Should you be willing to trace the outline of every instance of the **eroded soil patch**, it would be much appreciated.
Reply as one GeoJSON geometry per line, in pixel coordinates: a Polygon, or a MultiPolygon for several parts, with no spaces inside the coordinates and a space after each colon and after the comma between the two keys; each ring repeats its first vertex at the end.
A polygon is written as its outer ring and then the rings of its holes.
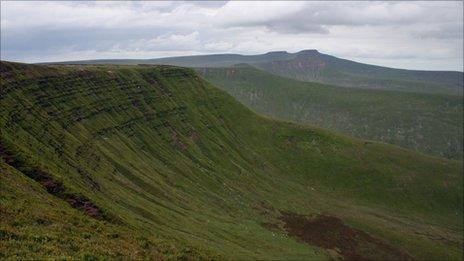
{"type": "Polygon", "coordinates": [[[323,215],[313,216],[306,216],[288,212],[283,212],[281,218],[283,224],[283,228],[288,235],[296,238],[308,244],[331,250],[335,250],[343,259],[348,260],[412,260],[413,258],[407,253],[379,239],[373,237],[365,232],[348,226],[340,219],[336,217],[323,215]]]}

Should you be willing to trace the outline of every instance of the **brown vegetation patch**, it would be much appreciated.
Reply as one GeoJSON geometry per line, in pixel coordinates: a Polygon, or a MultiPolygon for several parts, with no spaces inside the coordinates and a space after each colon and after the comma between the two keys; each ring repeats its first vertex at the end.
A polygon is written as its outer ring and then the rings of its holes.
{"type": "Polygon", "coordinates": [[[190,137],[190,139],[194,141],[195,142],[199,140],[200,138],[200,136],[198,132],[194,131],[192,131],[190,137]]]}
{"type": "Polygon", "coordinates": [[[297,141],[296,137],[294,136],[288,136],[284,137],[284,139],[283,144],[284,148],[294,148],[296,147],[298,142],[297,141]]]}
{"type": "Polygon", "coordinates": [[[281,230],[281,227],[280,229],[279,224],[267,222],[263,222],[262,224],[261,222],[261,226],[262,226],[270,230],[277,231],[281,230]]]}
{"type": "Polygon", "coordinates": [[[77,209],[94,218],[99,219],[105,219],[110,220],[102,212],[98,207],[85,197],[81,195],[76,195],[71,193],[67,191],[61,182],[57,181],[50,177],[48,173],[39,170],[35,170],[35,176],[28,176],[32,178],[36,181],[40,183],[47,191],[47,192],[60,198],[64,200],[69,203],[72,207],[77,209]]]}
{"type": "Polygon", "coordinates": [[[103,219],[104,217],[103,213],[101,212],[99,208],[87,199],[83,197],[79,197],[72,195],[70,195],[66,200],[71,206],[82,211],[89,216],[90,216],[97,219],[103,219]]]}
{"type": "MultiPolygon", "coordinates": [[[[310,217],[296,214],[288,212],[284,212],[281,219],[284,223],[284,228],[289,235],[298,239],[308,244],[331,250],[335,250],[346,260],[371,260],[375,259],[388,260],[410,260],[414,259],[410,255],[403,251],[390,245],[382,240],[375,238],[363,231],[349,227],[340,219],[336,217],[321,215],[310,217]]],[[[266,226],[274,229],[277,226],[266,226]]]]}
{"type": "Polygon", "coordinates": [[[171,130],[171,141],[174,146],[178,149],[182,151],[186,150],[188,147],[185,143],[184,144],[178,136],[177,132],[175,130],[171,130]]]}

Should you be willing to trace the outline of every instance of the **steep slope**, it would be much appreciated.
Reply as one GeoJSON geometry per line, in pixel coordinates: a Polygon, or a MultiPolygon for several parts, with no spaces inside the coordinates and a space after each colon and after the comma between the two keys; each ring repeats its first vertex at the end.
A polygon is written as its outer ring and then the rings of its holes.
{"type": "Polygon", "coordinates": [[[463,156],[463,109],[462,98],[458,96],[438,95],[375,90],[363,90],[303,82],[277,76],[253,68],[248,66],[229,68],[207,68],[197,69],[205,78],[224,90],[258,113],[272,117],[304,123],[311,124],[357,137],[395,144],[437,156],[461,160],[463,156]]]}
{"type": "MultiPolygon", "coordinates": [[[[140,233],[176,241],[180,253],[192,253],[193,257],[208,253],[234,259],[318,259],[331,257],[398,258],[459,258],[462,254],[462,163],[424,156],[400,148],[353,139],[308,127],[265,119],[254,114],[226,94],[201,79],[192,70],[166,66],[36,66],[1,62],[0,125],[1,154],[6,166],[2,171],[2,179],[18,176],[14,182],[40,184],[57,203],[52,209],[69,212],[72,206],[82,214],[100,220],[105,227],[114,224],[140,233]],[[307,228],[322,222],[328,233],[316,233],[318,241],[307,240],[307,228]],[[353,234],[360,235],[355,242],[338,241],[353,234]],[[205,249],[199,252],[183,250],[189,245],[205,249]]],[[[9,207],[20,200],[1,189],[1,197],[9,207]]],[[[7,212],[1,226],[11,229],[14,212],[7,212]]],[[[24,194],[41,198],[45,190],[31,190],[24,194]]],[[[20,245],[27,245],[27,241],[17,237],[20,245]]],[[[12,245],[7,245],[5,253],[10,253],[12,245]]],[[[25,223],[33,224],[33,214],[31,218],[25,223]]],[[[50,256],[60,255],[51,251],[50,256]]]]}
{"type": "Polygon", "coordinates": [[[223,54],[187,56],[152,59],[125,59],[95,60],[62,62],[66,64],[163,64],[190,67],[229,67],[243,62],[276,75],[303,81],[324,83],[338,86],[368,89],[378,89],[428,93],[436,93],[454,95],[463,95],[463,86],[464,76],[463,72],[443,71],[426,71],[397,69],[371,65],[356,62],[321,53],[316,50],[305,50],[295,53],[289,53],[284,51],[270,52],[265,54],[255,55],[223,54]]]}

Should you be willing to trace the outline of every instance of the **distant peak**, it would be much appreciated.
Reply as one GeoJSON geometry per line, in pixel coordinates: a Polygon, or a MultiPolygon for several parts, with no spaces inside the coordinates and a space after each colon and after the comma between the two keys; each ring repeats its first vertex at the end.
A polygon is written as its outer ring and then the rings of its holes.
{"type": "Polygon", "coordinates": [[[270,55],[277,54],[288,54],[288,52],[286,51],[272,51],[270,52],[265,53],[268,54],[272,54],[270,55]]]}
{"type": "Polygon", "coordinates": [[[321,54],[315,49],[310,49],[306,50],[303,50],[297,53],[297,54],[302,55],[316,55],[321,54]]]}

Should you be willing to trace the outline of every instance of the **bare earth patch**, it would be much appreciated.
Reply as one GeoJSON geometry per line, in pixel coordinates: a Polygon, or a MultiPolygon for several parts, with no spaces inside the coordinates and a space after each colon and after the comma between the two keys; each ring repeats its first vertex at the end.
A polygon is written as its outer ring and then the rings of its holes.
{"type": "MultiPolygon", "coordinates": [[[[366,232],[350,227],[337,217],[324,215],[310,216],[301,215],[289,212],[283,212],[280,219],[283,223],[282,228],[291,236],[305,243],[323,248],[332,252],[334,251],[345,260],[414,260],[408,253],[366,233],[366,232]]],[[[268,229],[274,230],[280,226],[275,225],[265,224],[268,229]]]]}

